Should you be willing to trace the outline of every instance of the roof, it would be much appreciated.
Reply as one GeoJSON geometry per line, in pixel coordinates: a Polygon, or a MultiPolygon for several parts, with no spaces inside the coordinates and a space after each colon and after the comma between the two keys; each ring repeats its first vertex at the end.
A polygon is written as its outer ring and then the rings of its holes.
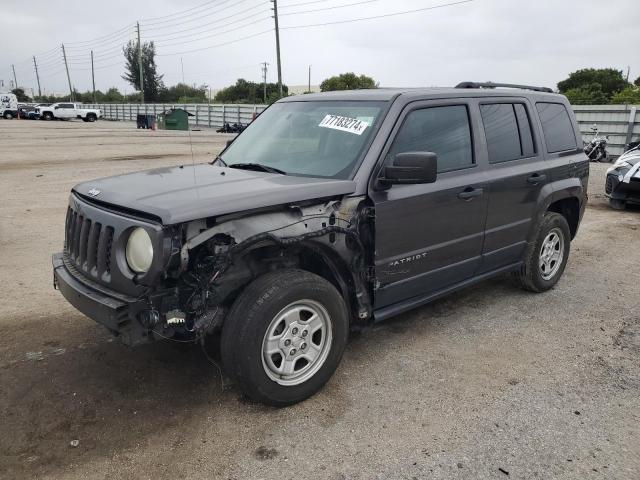
{"type": "Polygon", "coordinates": [[[559,94],[540,92],[522,89],[506,88],[452,88],[431,87],[427,88],[385,88],[354,90],[346,90],[300,95],[283,98],[278,102],[323,101],[335,100],[340,101],[390,101],[401,95],[409,100],[416,99],[457,97],[516,96],[555,96],[559,94]]]}

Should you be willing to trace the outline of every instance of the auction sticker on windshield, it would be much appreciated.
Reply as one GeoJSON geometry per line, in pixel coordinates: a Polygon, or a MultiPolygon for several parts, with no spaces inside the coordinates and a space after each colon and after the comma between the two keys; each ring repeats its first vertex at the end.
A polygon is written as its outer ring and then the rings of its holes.
{"type": "Polygon", "coordinates": [[[352,133],[357,135],[361,135],[369,125],[367,122],[354,118],[340,116],[328,114],[321,121],[318,126],[324,128],[328,128],[352,133]]]}

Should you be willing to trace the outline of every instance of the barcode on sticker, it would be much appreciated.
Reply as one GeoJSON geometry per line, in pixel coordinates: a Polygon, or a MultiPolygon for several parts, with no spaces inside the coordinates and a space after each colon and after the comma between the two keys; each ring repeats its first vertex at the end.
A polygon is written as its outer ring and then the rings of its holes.
{"type": "Polygon", "coordinates": [[[329,128],[356,134],[360,136],[369,125],[367,122],[354,118],[327,114],[317,126],[324,128],[329,128]]]}

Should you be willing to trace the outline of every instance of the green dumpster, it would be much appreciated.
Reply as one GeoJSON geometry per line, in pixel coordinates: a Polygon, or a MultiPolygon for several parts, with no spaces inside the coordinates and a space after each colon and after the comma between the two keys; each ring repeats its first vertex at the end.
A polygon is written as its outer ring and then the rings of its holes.
{"type": "Polygon", "coordinates": [[[157,129],[176,130],[189,130],[189,116],[194,116],[194,115],[181,108],[176,108],[165,111],[157,116],[157,129]]]}

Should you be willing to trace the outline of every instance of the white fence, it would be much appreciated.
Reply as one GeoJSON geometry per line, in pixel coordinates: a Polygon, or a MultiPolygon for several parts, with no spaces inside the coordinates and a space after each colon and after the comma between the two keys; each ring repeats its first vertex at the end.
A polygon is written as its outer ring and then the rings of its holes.
{"type": "Polygon", "coordinates": [[[594,124],[598,127],[599,134],[604,135],[609,135],[609,141],[607,149],[610,155],[619,155],[623,153],[625,147],[629,142],[640,140],[640,106],[620,105],[574,105],[573,108],[584,140],[590,140],[594,134],[592,128],[594,124]]]}
{"type": "MultiPolygon", "coordinates": [[[[266,105],[226,104],[96,104],[87,107],[101,109],[105,119],[135,121],[138,114],[159,114],[171,108],[183,108],[193,115],[189,120],[192,127],[220,128],[224,123],[236,123],[249,124],[255,115],[265,109],[266,105]]],[[[600,134],[609,135],[609,153],[613,155],[620,155],[623,151],[625,145],[632,141],[640,140],[640,106],[614,105],[576,105],[573,106],[584,141],[593,138],[592,125],[597,124],[600,134]]]]}
{"type": "Polygon", "coordinates": [[[136,121],[137,114],[159,114],[173,108],[181,108],[192,114],[189,118],[190,126],[197,127],[219,128],[225,123],[239,123],[246,124],[250,123],[256,114],[261,112],[267,106],[263,105],[228,104],[116,104],[92,104],[84,105],[88,108],[97,108],[101,110],[105,119],[113,120],[136,121]]]}

